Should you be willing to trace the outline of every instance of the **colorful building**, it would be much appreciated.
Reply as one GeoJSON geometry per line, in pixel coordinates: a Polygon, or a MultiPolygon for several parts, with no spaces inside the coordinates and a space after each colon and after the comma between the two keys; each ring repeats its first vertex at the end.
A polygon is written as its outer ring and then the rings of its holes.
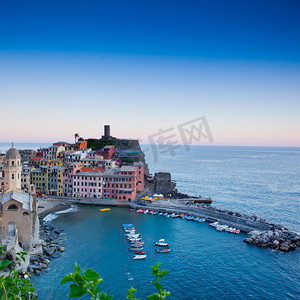
{"type": "Polygon", "coordinates": [[[42,166],[38,167],[40,168],[35,168],[31,170],[31,178],[30,176],[31,184],[33,184],[35,187],[37,192],[43,192],[47,193],[49,192],[48,183],[48,172],[50,167],[46,165],[42,166]]]}
{"type": "Polygon", "coordinates": [[[103,158],[108,160],[112,159],[116,150],[114,146],[108,145],[109,146],[105,146],[102,150],[101,153],[102,151],[103,158]]]}

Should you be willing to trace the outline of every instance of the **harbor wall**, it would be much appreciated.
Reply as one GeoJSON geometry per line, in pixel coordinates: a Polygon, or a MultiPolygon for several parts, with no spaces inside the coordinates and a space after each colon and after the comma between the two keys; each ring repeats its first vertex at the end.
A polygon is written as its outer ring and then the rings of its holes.
{"type": "Polygon", "coordinates": [[[204,218],[211,222],[217,221],[223,224],[238,228],[242,231],[247,233],[251,231],[262,231],[269,230],[272,225],[266,222],[261,222],[239,217],[223,212],[216,211],[203,208],[180,204],[175,205],[171,203],[167,203],[163,204],[159,203],[153,203],[141,206],[134,202],[120,201],[113,199],[78,198],[62,197],[50,197],[46,200],[60,201],[64,203],[73,204],[93,205],[106,206],[112,206],[125,207],[139,209],[139,208],[146,209],[157,210],[162,212],[175,213],[182,213],[204,218]]]}

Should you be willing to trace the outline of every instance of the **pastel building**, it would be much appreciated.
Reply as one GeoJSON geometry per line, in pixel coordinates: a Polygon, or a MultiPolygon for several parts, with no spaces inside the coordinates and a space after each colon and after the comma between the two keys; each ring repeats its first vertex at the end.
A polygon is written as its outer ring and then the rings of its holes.
{"type": "Polygon", "coordinates": [[[73,194],[73,175],[77,173],[82,169],[83,165],[83,163],[81,162],[73,162],[75,163],[66,164],[63,173],[63,196],[72,196],[73,194]]]}
{"type": "Polygon", "coordinates": [[[49,158],[47,159],[52,160],[56,160],[57,158],[58,153],[65,150],[65,147],[63,146],[50,146],[49,149],[49,158]]]}
{"type": "Polygon", "coordinates": [[[102,194],[103,194],[102,190],[103,182],[102,173],[97,171],[95,172],[91,171],[89,172],[80,172],[73,175],[73,197],[95,198],[102,198],[102,194]]]}
{"type": "Polygon", "coordinates": [[[49,190],[48,185],[48,180],[49,168],[51,168],[47,165],[43,166],[38,167],[40,168],[33,168],[31,171],[31,178],[30,176],[31,184],[33,184],[34,185],[37,192],[43,192],[48,193],[49,190]]]}
{"type": "Polygon", "coordinates": [[[108,146],[105,146],[102,150],[102,154],[104,159],[108,159],[108,160],[112,159],[116,150],[114,146],[106,145],[108,146]]]}

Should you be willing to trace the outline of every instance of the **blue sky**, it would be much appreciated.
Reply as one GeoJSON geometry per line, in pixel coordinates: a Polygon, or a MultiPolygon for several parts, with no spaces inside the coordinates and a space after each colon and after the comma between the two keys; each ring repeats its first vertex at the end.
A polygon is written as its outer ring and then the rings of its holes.
{"type": "Polygon", "coordinates": [[[145,142],[148,136],[156,132],[159,128],[166,129],[196,118],[205,115],[214,136],[214,144],[231,145],[253,145],[300,146],[300,83],[300,40],[299,1],[197,1],[50,1],[1,1],[0,6],[0,87],[1,111],[13,113],[2,113],[0,121],[0,140],[4,142],[72,140],[72,136],[76,131],[85,137],[101,137],[103,124],[111,124],[114,136],[140,138],[145,142]],[[11,122],[13,115],[16,121],[11,122]]]}

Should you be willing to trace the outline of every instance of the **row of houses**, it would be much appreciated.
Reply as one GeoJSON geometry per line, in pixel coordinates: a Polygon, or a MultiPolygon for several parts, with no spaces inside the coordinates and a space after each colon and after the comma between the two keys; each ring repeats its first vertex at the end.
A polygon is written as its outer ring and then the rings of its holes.
{"type": "MultiPolygon", "coordinates": [[[[86,143],[80,142],[74,145],[72,145],[62,142],[58,142],[47,148],[39,149],[36,153],[26,149],[26,160],[22,161],[21,184],[22,190],[27,191],[32,183],[35,187],[37,193],[59,196],[93,198],[111,198],[123,201],[133,201],[136,197],[137,192],[143,191],[144,187],[144,164],[140,162],[134,162],[129,165],[122,165],[122,163],[114,158],[115,146],[106,146],[101,151],[96,151],[86,148],[86,143]]],[[[2,177],[0,171],[0,187],[5,188],[4,171],[2,171],[2,177]]],[[[20,150],[20,156],[23,152],[20,150]]]]}

